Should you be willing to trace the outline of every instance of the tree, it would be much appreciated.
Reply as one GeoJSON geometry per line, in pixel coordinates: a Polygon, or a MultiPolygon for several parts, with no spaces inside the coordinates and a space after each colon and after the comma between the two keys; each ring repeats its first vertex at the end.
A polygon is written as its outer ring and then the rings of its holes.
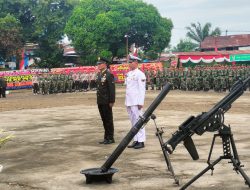
{"type": "Polygon", "coordinates": [[[39,67],[46,67],[50,68],[55,67],[59,67],[63,66],[63,49],[59,45],[59,41],[63,38],[64,34],[64,30],[67,20],[73,9],[73,6],[64,0],[57,1],[53,0],[43,0],[45,1],[40,1],[36,8],[34,12],[36,18],[34,24],[35,30],[33,34],[33,38],[38,44],[40,48],[36,51],[36,55],[42,59],[38,64],[39,67]]]}
{"type": "Polygon", "coordinates": [[[34,30],[33,24],[35,20],[35,15],[34,17],[33,12],[39,1],[37,0],[0,0],[0,6],[1,8],[0,17],[4,17],[8,14],[10,14],[16,18],[20,23],[22,29],[21,34],[24,41],[32,41],[33,34],[34,30]]]}
{"type": "Polygon", "coordinates": [[[9,13],[15,17],[20,23],[21,28],[20,33],[24,42],[31,42],[36,43],[40,46],[38,50],[35,55],[40,57],[41,61],[38,65],[42,67],[58,67],[63,65],[63,50],[59,46],[58,42],[62,39],[64,34],[64,30],[67,20],[71,14],[74,6],[78,4],[79,0],[0,0],[0,9],[1,7],[0,17],[4,17],[9,13]]]}
{"type": "Polygon", "coordinates": [[[18,50],[22,47],[23,43],[22,42],[22,36],[20,35],[21,31],[20,22],[13,16],[9,14],[3,18],[0,18],[0,53],[3,59],[5,60],[13,56],[18,54],[18,50]]]}
{"type": "Polygon", "coordinates": [[[163,18],[162,18],[160,22],[161,23],[158,27],[157,32],[153,39],[153,43],[150,49],[152,51],[159,56],[157,57],[160,58],[161,56],[161,52],[167,47],[168,47],[170,41],[171,35],[171,31],[173,26],[171,20],[170,20],[163,18]]]}
{"type": "Polygon", "coordinates": [[[178,52],[187,52],[194,51],[196,47],[197,49],[198,45],[190,41],[192,40],[188,39],[181,39],[179,43],[178,43],[176,47],[173,48],[173,51],[178,52]]]}
{"type": "Polygon", "coordinates": [[[207,23],[203,26],[198,22],[197,24],[193,23],[190,24],[192,25],[185,28],[188,30],[188,31],[186,35],[191,39],[198,43],[200,46],[200,44],[206,37],[211,36],[217,36],[221,35],[221,31],[220,28],[217,27],[213,30],[211,30],[212,25],[210,24],[212,23],[207,23]]]}
{"type": "Polygon", "coordinates": [[[103,1],[95,0],[84,0],[74,10],[72,15],[67,23],[65,31],[72,41],[75,48],[81,56],[87,58],[89,55],[98,57],[104,51],[111,52],[112,56],[110,58],[125,56],[126,52],[125,46],[126,42],[125,35],[128,35],[129,46],[134,43],[139,47],[143,47],[145,51],[147,51],[158,48],[157,52],[163,50],[168,45],[171,35],[172,21],[161,17],[156,8],[152,5],[148,5],[139,0],[101,0],[103,1]]]}

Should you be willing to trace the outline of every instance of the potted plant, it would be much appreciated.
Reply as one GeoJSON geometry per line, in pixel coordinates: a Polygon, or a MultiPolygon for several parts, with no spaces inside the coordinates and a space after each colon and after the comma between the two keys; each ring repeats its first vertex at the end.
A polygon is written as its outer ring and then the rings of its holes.
{"type": "MultiPolygon", "coordinates": [[[[8,141],[14,136],[12,135],[3,136],[1,135],[3,132],[3,130],[0,130],[0,148],[8,141]]],[[[0,164],[0,173],[2,170],[3,166],[0,164]]]]}

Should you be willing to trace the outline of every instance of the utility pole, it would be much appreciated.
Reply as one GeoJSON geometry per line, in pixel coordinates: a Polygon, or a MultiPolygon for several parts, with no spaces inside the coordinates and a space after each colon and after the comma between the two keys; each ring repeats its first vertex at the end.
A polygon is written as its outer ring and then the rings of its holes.
{"type": "Polygon", "coordinates": [[[127,65],[129,63],[129,59],[128,50],[128,39],[129,35],[126,34],[124,37],[126,38],[126,59],[127,65]]]}

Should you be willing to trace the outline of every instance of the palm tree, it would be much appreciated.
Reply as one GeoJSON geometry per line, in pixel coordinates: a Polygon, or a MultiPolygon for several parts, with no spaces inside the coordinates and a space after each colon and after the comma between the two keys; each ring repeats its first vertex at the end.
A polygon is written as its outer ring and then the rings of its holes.
{"type": "Polygon", "coordinates": [[[216,27],[215,29],[211,31],[211,23],[207,23],[202,27],[200,23],[198,22],[197,24],[193,23],[191,23],[191,27],[189,26],[185,28],[188,30],[186,36],[195,41],[200,45],[201,43],[206,37],[211,36],[217,36],[221,35],[221,31],[220,28],[216,27]]]}

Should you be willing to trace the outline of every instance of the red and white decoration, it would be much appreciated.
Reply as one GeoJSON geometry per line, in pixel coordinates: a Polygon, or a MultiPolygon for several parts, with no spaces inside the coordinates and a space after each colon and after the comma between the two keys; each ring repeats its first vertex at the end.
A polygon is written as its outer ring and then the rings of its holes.
{"type": "Polygon", "coordinates": [[[218,62],[216,63],[226,62],[224,61],[229,62],[230,62],[230,60],[229,55],[179,55],[180,61],[182,63],[186,63],[190,61],[190,62],[195,63],[201,63],[199,62],[207,63],[218,62]]]}

